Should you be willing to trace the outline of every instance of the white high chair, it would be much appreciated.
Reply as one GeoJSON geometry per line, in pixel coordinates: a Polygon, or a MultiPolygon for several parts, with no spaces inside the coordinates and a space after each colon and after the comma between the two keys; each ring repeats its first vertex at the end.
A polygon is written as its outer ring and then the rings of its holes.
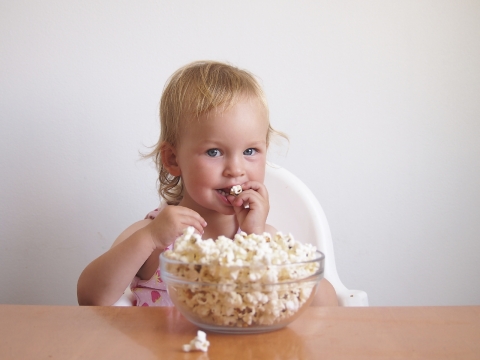
{"type": "MultiPolygon", "coordinates": [[[[331,232],[324,211],[312,192],[301,180],[286,169],[270,163],[266,168],[265,184],[269,194],[270,210],[267,222],[284,233],[291,233],[297,241],[313,243],[319,250],[325,254],[325,265],[324,276],[332,285],[335,289],[340,306],[368,306],[368,297],[366,292],[359,290],[350,290],[346,288],[339,278],[336,267],[331,232]]],[[[123,296],[113,306],[133,306],[133,295],[128,287],[123,296]]]]}

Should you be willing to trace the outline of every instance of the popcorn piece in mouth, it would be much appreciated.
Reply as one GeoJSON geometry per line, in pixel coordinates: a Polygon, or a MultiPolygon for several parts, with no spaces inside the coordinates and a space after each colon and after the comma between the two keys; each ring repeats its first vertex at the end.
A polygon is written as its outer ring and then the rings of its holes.
{"type": "Polygon", "coordinates": [[[230,195],[238,196],[243,190],[242,191],[242,186],[240,185],[234,185],[230,190],[230,195]]]}
{"type": "Polygon", "coordinates": [[[184,352],[188,352],[198,350],[205,352],[207,352],[210,342],[206,340],[206,333],[200,330],[199,330],[196,337],[195,338],[191,340],[189,344],[183,344],[182,348],[184,352]]]}

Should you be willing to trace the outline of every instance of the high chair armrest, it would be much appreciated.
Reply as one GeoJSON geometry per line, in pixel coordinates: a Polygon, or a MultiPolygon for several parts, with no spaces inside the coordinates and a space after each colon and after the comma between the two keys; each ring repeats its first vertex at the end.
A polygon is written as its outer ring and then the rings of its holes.
{"type": "Polygon", "coordinates": [[[344,290],[346,291],[337,292],[338,301],[340,306],[349,307],[356,307],[369,306],[367,293],[365,291],[357,290],[344,290]]]}

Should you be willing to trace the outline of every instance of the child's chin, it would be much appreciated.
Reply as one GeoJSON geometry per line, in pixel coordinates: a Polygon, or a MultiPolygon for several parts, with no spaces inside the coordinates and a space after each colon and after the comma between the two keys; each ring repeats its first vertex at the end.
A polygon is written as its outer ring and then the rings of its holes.
{"type": "Polygon", "coordinates": [[[222,209],[216,210],[223,215],[234,215],[235,213],[233,207],[229,207],[225,207],[220,208],[222,209]]]}

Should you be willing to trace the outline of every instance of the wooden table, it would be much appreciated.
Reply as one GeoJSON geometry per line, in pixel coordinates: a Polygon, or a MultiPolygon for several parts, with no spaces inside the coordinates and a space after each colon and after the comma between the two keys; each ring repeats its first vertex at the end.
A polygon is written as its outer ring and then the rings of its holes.
{"type": "Polygon", "coordinates": [[[211,344],[208,352],[183,353],[181,349],[182,344],[188,343],[196,334],[197,328],[185,320],[175,308],[148,308],[0,305],[0,359],[7,359],[192,359],[257,359],[261,360],[280,359],[480,359],[480,306],[454,307],[380,307],[358,308],[311,307],[298,319],[288,327],[271,333],[248,335],[226,335],[207,332],[207,337],[211,344]]]}

